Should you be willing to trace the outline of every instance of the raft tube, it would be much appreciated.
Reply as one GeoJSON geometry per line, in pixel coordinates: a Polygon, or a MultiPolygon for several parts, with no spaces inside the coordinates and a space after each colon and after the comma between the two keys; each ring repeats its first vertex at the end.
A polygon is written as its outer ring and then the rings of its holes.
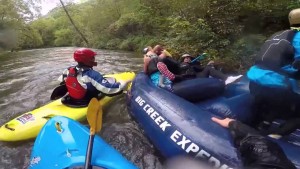
{"type": "MultiPolygon", "coordinates": [[[[202,98],[195,102],[191,102],[168,91],[159,88],[153,85],[145,73],[139,73],[133,82],[131,90],[127,95],[128,107],[130,113],[144,131],[146,135],[163,156],[168,158],[180,155],[188,155],[201,158],[211,163],[217,168],[223,169],[236,168],[242,168],[242,163],[241,158],[239,153],[235,147],[232,137],[228,130],[211,121],[211,117],[218,117],[223,118],[228,117],[237,119],[245,123],[252,118],[251,110],[253,103],[253,98],[249,91],[249,80],[245,77],[239,82],[228,85],[223,92],[213,98],[202,98]]],[[[298,131],[298,135],[279,140],[275,140],[282,148],[290,160],[300,169],[300,160],[299,156],[300,152],[300,132],[298,131]]],[[[212,81],[210,77],[202,79],[193,79],[188,83],[192,83],[196,88],[186,88],[186,90],[194,91],[195,94],[199,94],[199,89],[208,93],[217,91],[221,85],[214,89],[210,86],[202,85],[212,81]]],[[[223,83],[215,80],[214,83],[223,83]]]]}

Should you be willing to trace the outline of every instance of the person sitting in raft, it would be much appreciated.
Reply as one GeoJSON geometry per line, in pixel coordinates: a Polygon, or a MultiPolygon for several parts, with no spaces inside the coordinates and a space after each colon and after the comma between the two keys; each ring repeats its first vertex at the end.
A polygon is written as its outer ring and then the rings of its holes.
{"type": "Polygon", "coordinates": [[[179,72],[179,65],[180,63],[173,59],[170,53],[166,50],[160,45],[156,45],[152,50],[151,46],[148,47],[143,50],[143,53],[147,53],[144,56],[144,71],[147,75],[148,73],[148,67],[149,63],[152,58],[160,56],[164,56],[163,59],[165,63],[166,64],[168,65],[168,69],[172,72],[176,74],[180,73],[179,72]]]}
{"type": "Polygon", "coordinates": [[[170,53],[162,48],[160,45],[156,45],[152,50],[147,48],[144,49],[144,53],[147,51],[144,61],[144,72],[149,76],[150,76],[151,81],[157,86],[165,89],[169,91],[173,91],[172,87],[172,83],[175,82],[183,80],[183,76],[182,75],[178,75],[173,72],[175,72],[179,70],[179,63],[173,59],[171,57],[170,53]]]}
{"type": "Polygon", "coordinates": [[[169,54],[164,52],[157,58],[155,58],[151,60],[148,68],[151,81],[157,86],[168,90],[171,91],[173,91],[172,86],[174,82],[177,82],[183,80],[183,78],[181,75],[177,75],[171,72],[168,67],[165,63],[164,60],[166,57],[171,57],[167,55],[169,54]]]}
{"type": "Polygon", "coordinates": [[[201,78],[207,78],[210,76],[214,78],[224,80],[226,86],[227,85],[231,83],[232,83],[242,77],[242,75],[234,76],[228,76],[217,70],[211,66],[211,62],[206,66],[204,68],[199,65],[191,65],[192,57],[190,54],[184,54],[182,55],[183,61],[180,65],[181,74],[184,74],[189,75],[190,78],[200,77],[201,78]]]}
{"type": "Polygon", "coordinates": [[[263,136],[257,131],[242,123],[233,119],[227,118],[223,119],[219,119],[215,117],[212,117],[212,120],[223,127],[228,128],[241,155],[244,167],[248,169],[296,169],[295,165],[288,159],[283,151],[279,145],[263,136]]]}
{"type": "Polygon", "coordinates": [[[272,121],[279,118],[281,119],[288,120],[295,118],[300,118],[300,106],[299,102],[300,98],[300,90],[298,81],[300,80],[300,8],[291,11],[288,17],[291,29],[278,32],[271,36],[263,45],[257,56],[255,65],[251,67],[247,73],[250,82],[249,86],[250,92],[255,98],[255,108],[256,118],[253,124],[260,126],[261,129],[268,129],[272,121]]]}
{"type": "Polygon", "coordinates": [[[59,80],[65,83],[69,94],[68,100],[77,101],[84,101],[88,103],[92,97],[97,97],[100,92],[108,95],[112,95],[121,93],[122,91],[127,85],[131,81],[123,81],[111,83],[101,74],[92,68],[98,64],[95,61],[96,52],[92,51],[91,49],[85,48],[81,48],[74,51],[73,58],[78,63],[75,67],[70,67],[63,72],[62,76],[60,76],[59,80]]]}

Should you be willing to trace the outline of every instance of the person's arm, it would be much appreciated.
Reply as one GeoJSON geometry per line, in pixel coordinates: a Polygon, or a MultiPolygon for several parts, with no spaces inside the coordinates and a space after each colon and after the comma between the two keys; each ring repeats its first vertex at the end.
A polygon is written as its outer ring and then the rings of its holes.
{"type": "Polygon", "coordinates": [[[231,121],[228,125],[228,129],[229,127],[230,132],[234,139],[236,143],[240,143],[243,139],[250,135],[260,135],[257,131],[250,127],[244,124],[239,121],[236,121],[235,120],[231,121]]]}
{"type": "Polygon", "coordinates": [[[158,86],[160,87],[164,87],[164,82],[163,84],[164,80],[164,76],[162,75],[159,76],[159,81],[158,86]]]}
{"type": "Polygon", "coordinates": [[[204,70],[204,66],[203,68],[200,64],[196,65],[191,65],[195,72],[200,72],[204,70]]]}
{"type": "Polygon", "coordinates": [[[97,90],[105,94],[113,94],[120,93],[127,85],[130,81],[122,81],[113,83],[109,83],[109,81],[104,78],[99,72],[95,71],[89,71],[88,73],[83,76],[83,81],[86,83],[90,82],[97,90]]]}
{"type": "Polygon", "coordinates": [[[228,128],[234,139],[234,140],[238,142],[248,135],[259,135],[259,133],[255,130],[248,126],[240,122],[230,118],[221,119],[214,117],[212,117],[212,121],[213,121],[218,124],[222,126],[223,127],[228,128]]]}
{"type": "Polygon", "coordinates": [[[300,52],[300,39],[298,35],[300,34],[297,32],[294,37],[293,39],[293,43],[292,43],[294,50],[294,62],[292,64],[293,68],[298,69],[296,70],[300,70],[300,54],[299,56],[300,52]]]}
{"type": "Polygon", "coordinates": [[[61,83],[60,84],[66,83],[65,82],[65,80],[67,76],[69,71],[67,70],[69,69],[65,69],[62,74],[62,76],[61,74],[57,80],[61,83]]]}

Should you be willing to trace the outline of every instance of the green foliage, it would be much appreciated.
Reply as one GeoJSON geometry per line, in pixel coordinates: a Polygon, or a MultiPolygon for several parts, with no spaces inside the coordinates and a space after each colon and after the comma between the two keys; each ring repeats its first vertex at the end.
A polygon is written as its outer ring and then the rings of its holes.
{"type": "Polygon", "coordinates": [[[123,38],[127,36],[129,34],[136,35],[140,33],[139,30],[142,30],[143,26],[144,26],[142,21],[141,23],[137,17],[136,17],[134,13],[130,13],[122,16],[115,22],[109,26],[108,30],[111,35],[116,37],[123,38]]]}
{"type": "Polygon", "coordinates": [[[240,68],[242,72],[243,71],[250,67],[254,62],[255,58],[255,53],[253,53],[253,51],[257,51],[259,50],[261,45],[263,44],[267,37],[263,35],[259,34],[254,34],[256,35],[250,34],[252,35],[247,35],[242,37],[235,42],[230,50],[230,55],[234,60],[239,61],[240,65],[239,70],[240,68]]]}
{"type": "MultiPolygon", "coordinates": [[[[24,29],[24,32],[28,33],[26,22],[33,18],[33,13],[29,10],[32,4],[31,0],[24,1],[20,0],[0,0],[0,48],[7,49],[15,48],[17,46],[17,42],[23,41],[20,39],[16,39],[17,37],[25,39],[22,35],[24,29]],[[21,36],[16,36],[20,32],[21,36]]],[[[35,31],[31,37],[31,38],[35,37],[39,38],[35,35],[35,31]]],[[[38,39],[32,41],[33,44],[36,40],[38,44],[38,39]]],[[[31,45],[35,47],[35,44],[31,45]]],[[[23,46],[27,46],[29,45],[25,45],[23,46]]]]}
{"type": "Polygon", "coordinates": [[[217,40],[217,36],[212,32],[210,28],[205,22],[203,19],[198,19],[196,22],[192,23],[186,20],[185,20],[178,18],[168,18],[169,27],[169,31],[168,32],[165,36],[164,41],[167,46],[171,46],[174,49],[173,52],[176,56],[176,54],[181,55],[179,54],[185,53],[198,54],[209,48],[211,48],[215,45],[217,40]],[[197,46],[197,48],[194,47],[197,46]]]}
{"type": "Polygon", "coordinates": [[[41,47],[43,44],[42,38],[38,32],[38,31],[31,28],[32,27],[26,26],[28,27],[24,27],[24,29],[20,31],[19,30],[18,39],[18,46],[17,48],[25,49],[36,48],[41,47]]]}
{"type": "Polygon", "coordinates": [[[71,44],[72,44],[73,34],[73,32],[69,29],[60,29],[56,31],[55,30],[54,36],[55,34],[55,38],[54,45],[57,46],[67,46],[71,44]]]}
{"type": "Polygon", "coordinates": [[[119,44],[123,41],[120,39],[115,38],[110,40],[106,43],[106,49],[118,49],[119,44]]]}
{"type": "MultiPolygon", "coordinates": [[[[300,6],[299,0],[292,0],[288,1],[278,0],[202,0],[87,0],[82,4],[67,3],[67,9],[72,18],[77,26],[90,43],[91,47],[107,49],[116,49],[140,51],[146,46],[160,44],[166,47],[174,56],[178,58],[184,53],[189,53],[195,55],[205,52],[209,54],[209,59],[227,63],[224,67],[224,71],[245,71],[253,62],[253,58],[266,38],[275,32],[289,28],[287,16],[290,10],[300,6]]],[[[20,48],[25,48],[59,46],[84,46],[85,44],[75,30],[61,7],[54,9],[47,15],[33,21],[34,15],[29,9],[37,9],[33,2],[39,0],[0,0],[0,44],[0,48],[11,48],[17,46],[20,48]],[[10,40],[1,40],[2,32],[16,32],[10,34],[10,40]]]]}
{"type": "Polygon", "coordinates": [[[45,46],[47,47],[54,46],[55,36],[54,37],[54,32],[56,28],[55,19],[53,18],[43,18],[38,20],[37,20],[31,23],[31,26],[36,30],[37,30],[42,38],[44,45],[45,46]]]}
{"type": "Polygon", "coordinates": [[[133,36],[131,37],[126,38],[128,39],[123,40],[119,46],[119,49],[126,50],[135,51],[139,51],[145,47],[145,46],[149,46],[151,44],[153,47],[156,43],[157,44],[160,42],[156,39],[152,39],[152,37],[142,36],[133,36]]]}
{"type": "Polygon", "coordinates": [[[214,32],[219,35],[223,38],[232,38],[232,36],[234,36],[239,35],[242,31],[243,27],[244,26],[239,23],[239,13],[241,10],[241,4],[240,6],[241,1],[237,0],[230,0],[232,1],[224,0],[215,0],[210,2],[209,7],[209,11],[207,12],[206,19],[208,23],[214,32]]]}

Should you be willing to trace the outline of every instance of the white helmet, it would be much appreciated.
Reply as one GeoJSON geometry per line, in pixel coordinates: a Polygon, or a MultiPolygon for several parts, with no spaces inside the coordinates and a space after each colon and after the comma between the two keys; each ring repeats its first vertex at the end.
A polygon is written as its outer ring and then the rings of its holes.
{"type": "Polygon", "coordinates": [[[289,19],[290,26],[294,26],[296,25],[300,27],[300,8],[296,8],[298,9],[295,9],[291,11],[290,12],[288,17],[289,19]]]}
{"type": "Polygon", "coordinates": [[[183,53],[182,58],[188,57],[191,57],[191,55],[189,54],[184,54],[183,53]]]}

